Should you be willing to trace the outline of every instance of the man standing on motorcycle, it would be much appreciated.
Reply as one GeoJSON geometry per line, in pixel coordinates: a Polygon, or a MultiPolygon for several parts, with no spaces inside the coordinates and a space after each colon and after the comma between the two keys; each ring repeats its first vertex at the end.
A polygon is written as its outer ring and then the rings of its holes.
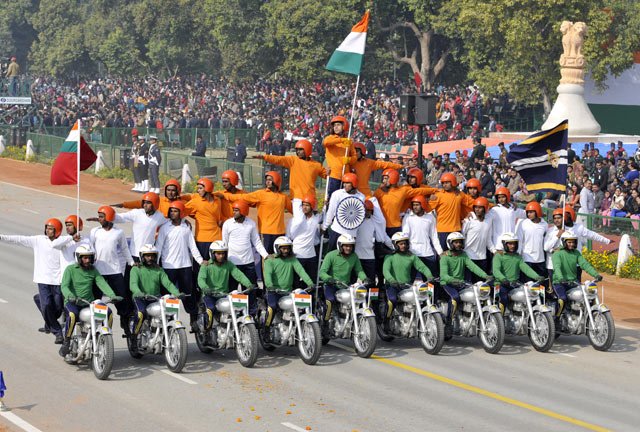
{"type": "MultiPolygon", "coordinates": [[[[106,281],[94,267],[95,252],[90,246],[80,245],[75,252],[77,263],[68,267],[64,272],[61,285],[61,291],[64,298],[65,308],[67,314],[64,335],[64,340],[58,353],[63,357],[70,353],[70,343],[79,312],[83,305],[77,303],[79,299],[89,303],[97,298],[94,295],[93,288],[95,284],[102,293],[109,297],[115,302],[122,301],[122,297],[116,295],[106,281]]],[[[109,325],[111,328],[112,316],[109,310],[109,325]]]]}
{"type": "Polygon", "coordinates": [[[314,283],[304,269],[292,252],[293,243],[290,239],[284,236],[280,236],[274,242],[274,247],[275,258],[269,259],[264,261],[264,285],[267,292],[266,296],[267,300],[267,318],[265,322],[265,335],[269,335],[268,329],[271,324],[271,321],[278,308],[278,300],[283,296],[288,294],[293,288],[294,273],[307,285],[307,289],[313,288],[314,283]],[[280,291],[280,294],[274,291],[280,291]]]}
{"type": "MultiPolygon", "coordinates": [[[[417,256],[430,270],[432,275],[439,275],[437,257],[443,252],[438,237],[436,226],[436,219],[431,212],[427,213],[428,205],[424,196],[420,195],[415,197],[411,198],[411,208],[412,212],[408,213],[403,219],[402,226],[402,232],[409,236],[410,251],[417,256]]],[[[415,271],[412,273],[415,278],[415,271]]],[[[423,275],[424,279],[427,276],[423,275]]]]}
{"type": "Polygon", "coordinates": [[[560,237],[562,248],[553,253],[552,258],[553,267],[554,271],[553,276],[553,288],[558,298],[558,305],[556,313],[557,318],[561,315],[565,303],[567,299],[566,290],[576,283],[580,283],[578,276],[578,267],[585,271],[593,277],[596,282],[602,281],[602,277],[597,271],[581,254],[577,249],[578,237],[573,231],[565,231],[560,237]]]}
{"type": "Polygon", "coordinates": [[[387,300],[385,318],[385,325],[388,325],[388,319],[391,315],[397,301],[398,292],[402,289],[400,285],[413,283],[412,273],[415,269],[428,279],[434,277],[428,267],[415,255],[410,250],[409,234],[399,232],[392,235],[391,240],[395,249],[395,253],[387,256],[384,261],[383,268],[383,274],[385,279],[387,300]]]}
{"type": "Polygon", "coordinates": [[[527,218],[517,223],[515,233],[520,241],[519,251],[526,263],[540,275],[547,276],[544,248],[544,237],[547,231],[548,223],[542,219],[543,213],[540,203],[533,201],[526,205],[525,210],[527,218]]]}
{"type": "Polygon", "coordinates": [[[230,286],[234,286],[238,283],[247,288],[255,286],[232,262],[227,260],[228,249],[227,245],[222,241],[216,241],[210,245],[211,264],[201,267],[198,276],[198,285],[202,292],[204,305],[206,309],[205,320],[205,330],[207,331],[211,329],[214,314],[216,310],[215,305],[218,299],[226,296],[230,291],[230,286]]]}
{"type": "Polygon", "coordinates": [[[293,240],[293,252],[302,265],[306,268],[311,279],[315,281],[317,279],[318,257],[316,249],[320,242],[319,227],[322,220],[320,215],[315,212],[317,202],[315,194],[308,194],[302,198],[301,202],[295,199],[292,203],[294,216],[289,221],[287,228],[287,236],[293,240]]]}
{"type": "Polygon", "coordinates": [[[365,217],[363,222],[357,229],[355,237],[357,239],[355,248],[355,252],[360,261],[364,271],[371,283],[370,285],[378,287],[382,285],[383,277],[381,269],[381,265],[382,261],[376,252],[376,242],[386,245],[389,249],[393,249],[393,245],[382,224],[377,223],[373,216],[377,212],[381,212],[381,210],[376,208],[372,201],[367,199],[364,203],[365,211],[365,217]],[[379,278],[376,283],[376,276],[379,278]]]}
{"type": "Polygon", "coordinates": [[[171,281],[165,272],[158,264],[158,250],[153,244],[144,244],[140,249],[139,255],[140,265],[133,267],[131,271],[130,280],[130,288],[136,309],[136,313],[131,316],[130,323],[130,346],[132,351],[137,351],[137,336],[139,333],[143,322],[147,315],[146,309],[149,304],[158,300],[147,300],[143,297],[150,295],[158,297],[162,294],[160,290],[164,289],[174,296],[180,298],[184,297],[171,281]]]}
{"type": "Polygon", "coordinates": [[[364,272],[358,257],[354,252],[356,240],[352,235],[344,234],[337,239],[337,249],[330,252],[325,256],[320,269],[320,279],[324,284],[324,294],[326,305],[325,321],[329,321],[335,300],[335,295],[337,288],[336,283],[340,282],[347,285],[351,284],[355,271],[355,276],[366,284],[370,282],[364,272]]]}
{"type": "Polygon", "coordinates": [[[508,302],[508,294],[519,281],[521,272],[525,274],[529,278],[540,281],[545,278],[539,275],[529,266],[525,263],[523,259],[518,253],[518,239],[515,234],[508,232],[501,235],[501,242],[503,247],[503,251],[498,251],[494,257],[492,265],[493,274],[499,286],[500,308],[503,315],[508,302]]]}
{"type": "MultiPolygon", "coordinates": [[[[497,251],[492,241],[492,225],[493,217],[488,215],[489,209],[489,201],[484,197],[479,197],[473,201],[473,210],[463,222],[462,233],[465,238],[465,252],[476,265],[481,268],[490,268],[490,263],[487,256],[487,251],[493,254],[497,251]]],[[[469,278],[474,282],[480,281],[478,277],[467,272],[467,278],[469,278]]]]}
{"type": "Polygon", "coordinates": [[[450,335],[452,331],[452,319],[459,301],[459,294],[458,290],[464,286],[465,282],[465,269],[490,283],[493,281],[493,277],[490,276],[473,262],[464,251],[465,237],[459,232],[453,232],[448,235],[446,240],[449,250],[445,251],[441,256],[440,263],[440,282],[443,289],[448,296],[448,313],[446,318],[445,334],[450,335]]]}

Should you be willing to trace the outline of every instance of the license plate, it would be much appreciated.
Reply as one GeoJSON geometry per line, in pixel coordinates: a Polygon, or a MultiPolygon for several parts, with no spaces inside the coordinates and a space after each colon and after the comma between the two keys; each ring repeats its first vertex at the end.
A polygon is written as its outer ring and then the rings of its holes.
{"type": "Polygon", "coordinates": [[[237,309],[247,309],[248,307],[248,295],[236,294],[232,294],[231,297],[232,303],[234,308],[237,309]]]}
{"type": "Polygon", "coordinates": [[[180,302],[178,299],[170,298],[166,298],[164,299],[165,303],[165,312],[168,314],[173,314],[178,313],[179,309],[180,302]]]}
{"type": "Polygon", "coordinates": [[[294,294],[294,303],[297,308],[304,308],[311,307],[312,297],[311,295],[307,294],[294,294]]]}
{"type": "Polygon", "coordinates": [[[94,304],[96,303],[92,304],[93,310],[94,318],[98,320],[104,320],[107,318],[108,314],[108,306],[103,304],[94,304]]]}

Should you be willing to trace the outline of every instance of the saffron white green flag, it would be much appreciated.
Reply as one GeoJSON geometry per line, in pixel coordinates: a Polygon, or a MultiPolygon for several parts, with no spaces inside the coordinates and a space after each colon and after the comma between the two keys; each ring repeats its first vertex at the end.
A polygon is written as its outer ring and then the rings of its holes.
{"type": "Polygon", "coordinates": [[[359,22],[353,27],[351,32],[334,52],[326,65],[326,69],[338,72],[348,73],[355,75],[359,75],[361,70],[365,49],[368,24],[369,20],[369,11],[367,11],[359,22]]]}

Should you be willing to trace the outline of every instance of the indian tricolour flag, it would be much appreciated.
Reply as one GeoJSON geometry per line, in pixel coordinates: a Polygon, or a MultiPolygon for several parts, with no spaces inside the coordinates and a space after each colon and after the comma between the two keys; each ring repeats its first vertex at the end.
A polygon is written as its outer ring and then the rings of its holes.
{"type": "Polygon", "coordinates": [[[301,294],[294,294],[294,298],[295,306],[298,308],[304,308],[311,307],[312,299],[311,295],[307,294],[303,294],[299,293],[301,294]]]}
{"type": "Polygon", "coordinates": [[[62,146],[60,152],[55,160],[51,171],[50,180],[52,185],[65,185],[78,184],[79,170],[85,170],[91,166],[97,159],[96,155],[81,135],[79,125],[79,121],[76,121],[69,134],[62,146]],[[78,154],[79,152],[80,158],[78,164],[78,154]],[[80,151],[78,151],[78,143],[79,147],[80,151]]]}
{"type": "Polygon", "coordinates": [[[367,11],[359,22],[353,27],[351,32],[347,37],[334,52],[326,65],[326,69],[338,72],[348,73],[355,75],[360,75],[365,49],[368,24],[369,20],[369,11],[367,11]]]}
{"type": "Polygon", "coordinates": [[[244,309],[248,308],[248,295],[238,294],[232,294],[231,296],[233,307],[236,309],[244,309]]]}

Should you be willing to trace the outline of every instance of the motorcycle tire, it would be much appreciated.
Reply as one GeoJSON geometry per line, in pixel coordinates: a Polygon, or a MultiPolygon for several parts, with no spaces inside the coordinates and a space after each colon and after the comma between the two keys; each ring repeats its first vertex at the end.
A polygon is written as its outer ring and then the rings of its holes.
{"type": "Polygon", "coordinates": [[[301,324],[302,330],[301,332],[305,340],[298,340],[297,345],[300,358],[308,365],[314,365],[319,360],[322,347],[322,340],[320,327],[318,322],[314,322],[302,321],[301,324]]]}
{"type": "Polygon", "coordinates": [[[550,350],[555,341],[555,323],[551,312],[534,312],[533,316],[533,320],[536,324],[537,330],[534,331],[531,325],[529,326],[528,335],[530,341],[535,350],[541,352],[546,352],[550,350]]]}
{"type": "Polygon", "coordinates": [[[248,368],[253,367],[257,360],[258,354],[258,331],[253,323],[240,325],[238,330],[239,334],[239,339],[235,345],[236,354],[241,365],[248,368]]]}
{"type": "Polygon", "coordinates": [[[258,331],[259,341],[261,346],[264,351],[270,352],[274,351],[276,348],[276,346],[268,342],[264,342],[264,332],[266,331],[264,327],[261,327],[258,331]]]}
{"type": "Polygon", "coordinates": [[[505,336],[504,319],[500,313],[485,313],[484,317],[485,321],[486,332],[479,331],[479,337],[484,349],[487,353],[494,354],[498,353],[502,347],[504,342],[505,336]]]}
{"type": "Polygon", "coordinates": [[[109,376],[113,366],[114,358],[114,348],[112,335],[108,334],[98,334],[96,338],[96,352],[91,358],[92,367],[95,377],[100,380],[106,380],[109,376]]]}
{"type": "Polygon", "coordinates": [[[611,346],[615,338],[615,326],[614,321],[610,312],[606,311],[607,312],[593,312],[593,320],[595,328],[591,328],[588,321],[587,335],[592,346],[599,351],[607,351],[611,346]]]}
{"type": "Polygon", "coordinates": [[[356,335],[352,333],[352,338],[357,355],[362,358],[369,358],[374,353],[377,343],[377,329],[375,317],[371,316],[367,317],[361,315],[357,317],[360,331],[360,335],[356,335]]]}
{"type": "Polygon", "coordinates": [[[435,355],[439,353],[443,346],[445,341],[444,322],[441,313],[430,313],[424,312],[423,317],[426,328],[419,332],[419,336],[422,347],[428,354],[435,355]]]}
{"type": "Polygon", "coordinates": [[[128,351],[129,351],[130,356],[135,359],[139,359],[143,357],[143,355],[139,350],[139,342],[138,344],[138,348],[134,351],[131,346],[131,343],[130,338],[126,338],[128,351]]]}
{"type": "Polygon", "coordinates": [[[203,353],[208,354],[212,352],[213,352],[213,348],[210,347],[205,344],[206,340],[206,336],[203,332],[197,331],[196,330],[195,335],[196,343],[198,347],[199,350],[203,353]]]}
{"type": "Polygon", "coordinates": [[[168,346],[165,347],[164,354],[166,363],[169,370],[175,373],[180,373],[187,361],[187,339],[186,330],[183,328],[168,328],[168,346]]]}

